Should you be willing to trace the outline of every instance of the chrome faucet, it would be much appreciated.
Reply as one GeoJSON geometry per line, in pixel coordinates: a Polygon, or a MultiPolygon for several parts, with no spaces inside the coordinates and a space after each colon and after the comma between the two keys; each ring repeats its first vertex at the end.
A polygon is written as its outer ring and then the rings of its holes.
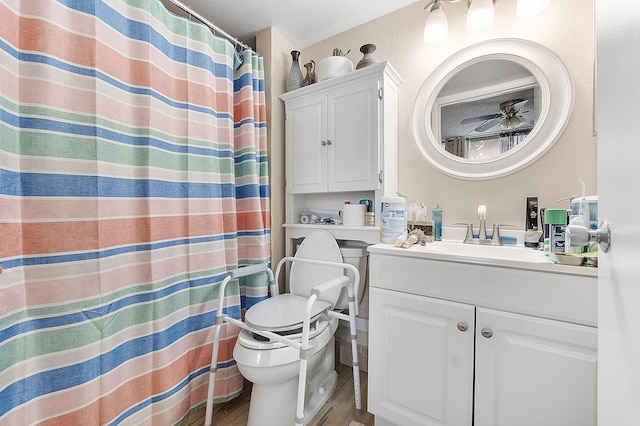
{"type": "Polygon", "coordinates": [[[486,205],[479,205],[478,208],[477,214],[480,224],[479,232],[478,235],[478,239],[481,240],[485,240],[487,239],[486,228],[486,205]]]}
{"type": "Polygon", "coordinates": [[[467,226],[467,230],[464,243],[468,244],[485,245],[493,245],[498,246],[503,245],[501,241],[499,229],[502,225],[496,224],[493,225],[493,230],[491,238],[487,238],[486,227],[486,205],[479,205],[478,210],[478,217],[480,224],[478,235],[476,238],[473,231],[473,223],[464,224],[467,226]]]}

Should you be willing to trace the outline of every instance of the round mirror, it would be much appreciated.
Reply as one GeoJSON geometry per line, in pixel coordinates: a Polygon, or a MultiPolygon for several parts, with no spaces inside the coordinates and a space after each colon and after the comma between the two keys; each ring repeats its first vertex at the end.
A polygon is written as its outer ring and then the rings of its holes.
{"type": "Polygon", "coordinates": [[[444,62],[429,76],[418,93],[412,115],[412,128],[415,141],[422,155],[437,169],[451,176],[466,179],[491,179],[512,173],[530,164],[551,148],[566,126],[573,104],[573,88],[568,72],[560,60],[546,48],[529,41],[513,39],[498,39],[480,43],[459,51],[444,62]]]}

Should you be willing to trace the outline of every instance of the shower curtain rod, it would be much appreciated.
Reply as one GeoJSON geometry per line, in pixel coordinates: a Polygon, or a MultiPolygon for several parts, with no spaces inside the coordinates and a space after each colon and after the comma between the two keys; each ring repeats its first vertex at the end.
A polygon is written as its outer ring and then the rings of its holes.
{"type": "Polygon", "coordinates": [[[251,47],[240,41],[235,37],[232,36],[213,23],[208,20],[178,0],[166,0],[190,15],[196,18],[200,21],[206,25],[216,34],[221,35],[227,39],[235,45],[239,45],[246,49],[251,49],[251,47]]]}

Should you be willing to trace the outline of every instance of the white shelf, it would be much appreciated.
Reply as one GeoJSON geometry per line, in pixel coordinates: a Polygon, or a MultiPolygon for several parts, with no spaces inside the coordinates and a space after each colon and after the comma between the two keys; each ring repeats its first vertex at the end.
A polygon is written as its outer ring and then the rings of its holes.
{"type": "Polygon", "coordinates": [[[284,224],[283,226],[287,231],[287,239],[303,238],[307,236],[312,232],[319,230],[324,230],[332,234],[335,239],[361,241],[370,244],[376,244],[380,243],[380,228],[375,226],[347,226],[336,224],[284,224]]]}

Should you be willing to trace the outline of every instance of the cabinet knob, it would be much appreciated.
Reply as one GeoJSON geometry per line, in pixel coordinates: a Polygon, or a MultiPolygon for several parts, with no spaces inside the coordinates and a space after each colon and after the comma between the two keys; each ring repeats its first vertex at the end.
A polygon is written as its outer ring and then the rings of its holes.
{"type": "Polygon", "coordinates": [[[330,146],[331,144],[332,146],[332,141],[330,140],[328,140],[327,139],[326,144],[330,146]]]}
{"type": "Polygon", "coordinates": [[[489,328],[485,328],[487,327],[483,328],[482,327],[481,332],[482,336],[486,338],[491,338],[493,335],[493,331],[489,328]]]}
{"type": "Polygon", "coordinates": [[[462,332],[466,332],[468,330],[468,326],[467,323],[463,322],[459,322],[457,325],[458,330],[462,332]]]}
{"type": "Polygon", "coordinates": [[[321,146],[326,146],[327,145],[326,141],[322,140],[321,142],[321,146]]]}

